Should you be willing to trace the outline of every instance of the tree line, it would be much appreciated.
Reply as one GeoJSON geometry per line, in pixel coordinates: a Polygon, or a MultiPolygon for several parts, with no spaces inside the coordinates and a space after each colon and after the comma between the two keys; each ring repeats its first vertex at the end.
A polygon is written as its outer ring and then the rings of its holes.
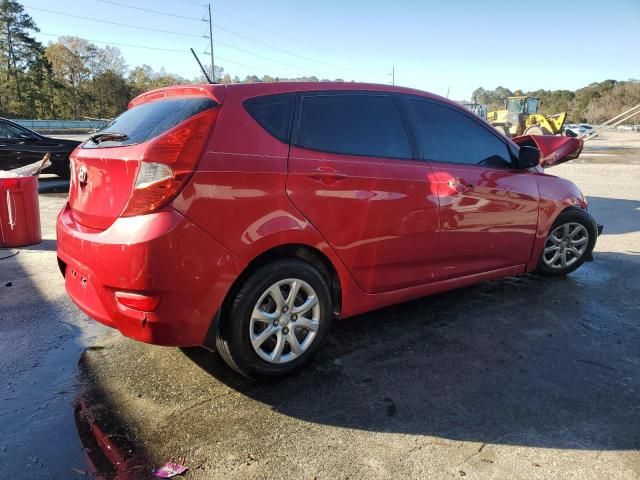
{"type": "MultiPolygon", "coordinates": [[[[95,118],[112,118],[126,109],[130,100],[141,93],[156,88],[178,84],[206,82],[204,75],[190,79],[145,65],[129,68],[119,49],[113,46],[99,47],[88,40],[72,36],[63,36],[45,46],[34,38],[39,28],[17,0],[0,0],[0,116],[12,118],[68,119],[95,118]]],[[[601,122],[640,102],[640,82],[636,80],[623,81],[607,80],[574,91],[564,90],[539,90],[525,93],[542,98],[541,112],[549,114],[568,111],[570,121],[601,122]]],[[[515,94],[524,94],[521,90],[512,91],[498,86],[495,90],[475,89],[473,99],[488,106],[489,110],[503,108],[506,98],[515,94]]],[[[316,76],[290,78],[249,75],[242,79],[224,72],[224,68],[216,67],[215,78],[223,83],[259,82],[292,80],[301,81],[320,81],[316,76]]]]}
{"type": "MultiPolygon", "coordinates": [[[[85,39],[73,36],[63,36],[45,46],[35,39],[33,34],[39,31],[34,19],[25,12],[23,7],[17,0],[0,0],[0,116],[12,118],[66,119],[97,118],[112,118],[126,109],[130,100],[141,93],[156,88],[178,84],[206,83],[204,75],[191,80],[164,70],[155,70],[149,65],[137,66],[129,69],[119,49],[110,45],[102,48],[85,39]]],[[[223,68],[215,66],[215,80],[225,83],[231,83],[293,80],[304,81],[319,81],[315,76],[288,79],[276,77],[251,75],[241,79],[225,73],[223,68]]]]}
{"type": "MultiPolygon", "coordinates": [[[[606,80],[601,82],[592,83],[575,91],[565,90],[538,90],[524,92],[520,90],[512,91],[501,86],[493,90],[486,90],[480,87],[474,91],[472,97],[477,103],[486,104],[489,111],[504,108],[505,102],[509,96],[518,95],[525,95],[537,97],[541,99],[539,110],[542,114],[568,113],[568,122],[588,122],[597,124],[612,118],[627,109],[640,103],[640,81],[632,79],[627,81],[606,80]]],[[[628,123],[640,123],[640,119],[630,119],[628,123]]]]}

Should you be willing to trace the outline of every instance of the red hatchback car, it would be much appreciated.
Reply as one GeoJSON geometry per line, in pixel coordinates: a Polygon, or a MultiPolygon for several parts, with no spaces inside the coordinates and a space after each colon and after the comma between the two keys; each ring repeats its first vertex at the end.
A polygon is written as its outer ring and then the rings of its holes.
{"type": "Polygon", "coordinates": [[[75,150],[71,157],[70,199],[57,219],[58,255],[67,291],[76,304],[91,317],[135,339],[159,345],[215,347],[230,366],[243,375],[259,378],[282,376],[300,367],[319,349],[334,318],[350,316],[395,303],[496,278],[533,272],[560,276],[574,270],[590,257],[599,231],[578,188],[569,181],[546,174],[541,167],[576,157],[582,148],[581,140],[563,137],[522,137],[511,141],[459,105],[435,95],[397,87],[348,83],[266,83],[258,84],[182,86],[151,91],[134,99],[126,112],[75,150]]]}

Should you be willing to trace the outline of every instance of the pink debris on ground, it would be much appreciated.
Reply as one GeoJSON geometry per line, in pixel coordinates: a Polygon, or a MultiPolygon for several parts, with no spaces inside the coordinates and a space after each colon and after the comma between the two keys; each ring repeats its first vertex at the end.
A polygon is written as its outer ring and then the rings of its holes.
{"type": "Polygon", "coordinates": [[[170,478],[174,476],[184,474],[189,468],[177,463],[167,462],[165,465],[158,469],[153,472],[154,476],[161,478],[170,478]]]}

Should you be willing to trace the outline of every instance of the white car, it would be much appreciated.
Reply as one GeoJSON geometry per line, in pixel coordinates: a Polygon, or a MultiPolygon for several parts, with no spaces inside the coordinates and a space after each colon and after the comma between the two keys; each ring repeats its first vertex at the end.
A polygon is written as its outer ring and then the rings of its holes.
{"type": "Polygon", "coordinates": [[[564,125],[563,135],[571,137],[582,137],[593,133],[593,129],[587,129],[579,125],[572,124],[564,125]]]}

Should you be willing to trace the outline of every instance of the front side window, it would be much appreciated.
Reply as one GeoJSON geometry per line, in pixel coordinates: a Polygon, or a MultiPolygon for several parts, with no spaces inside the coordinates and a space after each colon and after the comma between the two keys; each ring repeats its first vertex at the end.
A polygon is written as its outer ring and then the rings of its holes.
{"type": "Polygon", "coordinates": [[[495,134],[474,119],[461,112],[447,106],[429,101],[411,99],[410,103],[415,117],[416,131],[424,158],[428,160],[461,164],[507,167],[511,164],[509,151],[504,142],[495,134]]]}
{"type": "Polygon", "coordinates": [[[412,157],[408,136],[397,105],[393,97],[385,95],[367,94],[323,94],[303,96],[298,124],[297,145],[309,149],[342,154],[407,159],[412,157]]]}

